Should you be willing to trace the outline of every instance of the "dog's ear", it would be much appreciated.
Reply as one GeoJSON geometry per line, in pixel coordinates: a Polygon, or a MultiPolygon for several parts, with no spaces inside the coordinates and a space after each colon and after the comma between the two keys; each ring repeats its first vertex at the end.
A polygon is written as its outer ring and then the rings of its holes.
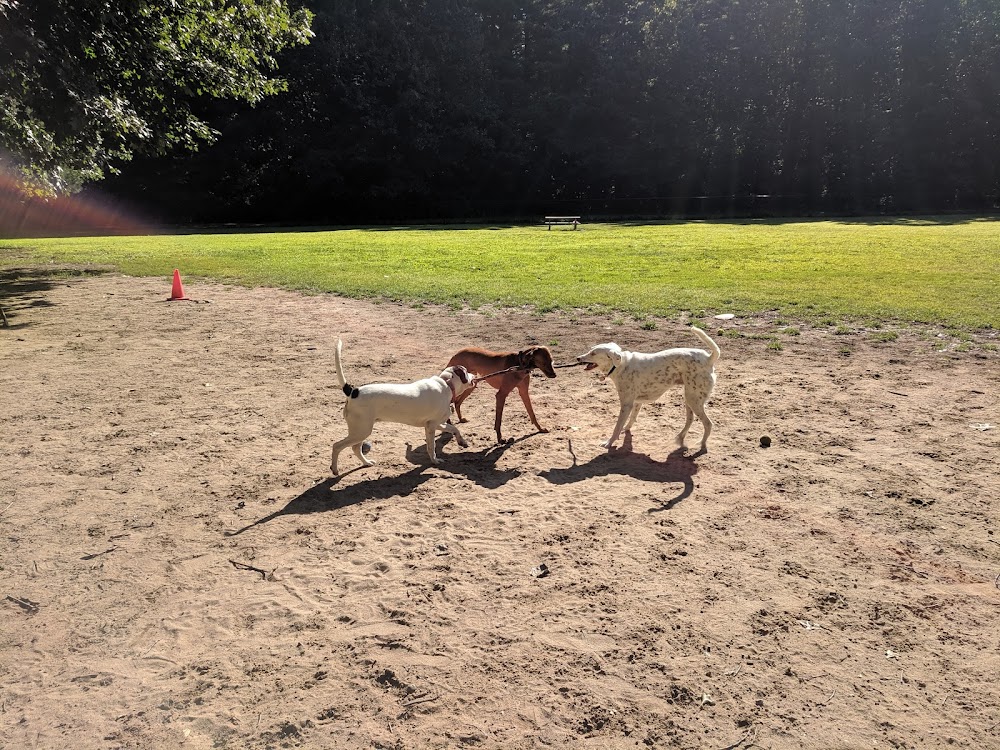
{"type": "Polygon", "coordinates": [[[613,349],[608,352],[609,359],[611,359],[615,366],[619,365],[622,360],[622,355],[620,350],[613,349]]]}
{"type": "Polygon", "coordinates": [[[454,371],[458,374],[459,378],[463,384],[468,384],[470,381],[469,373],[467,369],[463,366],[456,366],[454,371]]]}

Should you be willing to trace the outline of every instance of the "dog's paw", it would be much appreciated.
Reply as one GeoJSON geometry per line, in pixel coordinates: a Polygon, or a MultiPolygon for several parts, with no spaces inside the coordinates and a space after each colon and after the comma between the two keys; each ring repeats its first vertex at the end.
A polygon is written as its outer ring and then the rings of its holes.
{"type": "Polygon", "coordinates": [[[538,433],[549,433],[549,430],[545,428],[538,426],[537,429],[538,433]]]}
{"type": "Polygon", "coordinates": [[[613,441],[609,440],[607,440],[600,443],[600,447],[605,448],[610,450],[614,445],[613,441]]]}
{"type": "Polygon", "coordinates": [[[431,461],[432,465],[438,466],[443,464],[444,463],[442,459],[438,458],[432,458],[431,461]]]}
{"type": "Polygon", "coordinates": [[[463,439],[459,439],[458,442],[459,446],[463,448],[468,448],[469,444],[467,440],[463,439]]]}

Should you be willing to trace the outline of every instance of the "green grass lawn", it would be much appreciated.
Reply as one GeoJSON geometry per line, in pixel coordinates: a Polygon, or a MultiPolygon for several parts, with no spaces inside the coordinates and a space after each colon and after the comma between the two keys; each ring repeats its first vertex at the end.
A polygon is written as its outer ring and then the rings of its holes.
{"type": "Polygon", "coordinates": [[[774,310],[783,316],[807,320],[830,316],[874,322],[925,322],[964,327],[1000,327],[1000,220],[964,217],[890,220],[698,222],[650,224],[583,224],[577,232],[569,228],[444,226],[142,236],[0,240],[0,268],[51,262],[109,266],[129,275],[167,277],[177,267],[185,280],[198,277],[344,295],[454,305],[533,305],[540,309],[611,309],[638,316],[675,316],[681,309],[699,315],[727,312],[746,314],[774,310]]]}

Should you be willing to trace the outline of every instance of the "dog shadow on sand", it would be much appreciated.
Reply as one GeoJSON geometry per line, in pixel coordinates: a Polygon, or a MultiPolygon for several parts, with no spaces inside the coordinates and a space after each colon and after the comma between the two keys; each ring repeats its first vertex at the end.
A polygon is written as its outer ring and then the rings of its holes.
{"type": "Polygon", "coordinates": [[[442,476],[431,469],[467,478],[483,487],[490,488],[499,487],[523,473],[517,469],[498,470],[495,464],[507,449],[524,438],[491,446],[480,451],[465,449],[441,454],[440,447],[450,441],[450,435],[438,438],[438,453],[445,463],[436,467],[430,466],[424,444],[415,445],[407,444],[406,457],[415,466],[400,475],[372,477],[342,488],[336,487],[344,477],[367,468],[359,465],[336,476],[324,479],[291,500],[282,508],[239,529],[225,532],[225,536],[236,536],[282,516],[299,515],[334,511],[364,502],[394,500],[407,497],[424,483],[442,476]]]}
{"type": "Polygon", "coordinates": [[[633,452],[631,435],[625,434],[621,447],[599,454],[584,463],[579,463],[570,440],[569,450],[573,463],[568,469],[556,468],[539,472],[539,476],[554,484],[570,484],[595,477],[617,474],[644,481],[662,484],[681,484],[680,493],[649,509],[650,513],[670,510],[674,505],[692,495],[694,490],[694,477],[698,470],[698,465],[694,460],[701,452],[688,456],[683,448],[679,448],[670,453],[665,461],[657,461],[646,454],[633,452]]]}
{"type": "Polygon", "coordinates": [[[327,477],[288,502],[284,507],[237,530],[225,532],[225,536],[235,536],[282,516],[301,515],[333,511],[363,502],[395,499],[409,495],[425,482],[434,478],[434,474],[424,472],[429,466],[425,465],[417,466],[402,474],[392,477],[374,477],[337,490],[336,485],[346,476],[367,467],[358,466],[333,477],[327,477]]]}
{"type": "MultiPolygon", "coordinates": [[[[492,443],[485,448],[476,451],[473,447],[463,449],[454,447],[446,453],[442,453],[442,447],[455,442],[450,434],[445,433],[437,438],[437,453],[445,461],[438,469],[457,475],[461,475],[485,489],[496,489],[522,474],[522,470],[514,468],[501,469],[497,468],[497,463],[507,450],[516,444],[531,438],[535,433],[507,440],[502,443],[492,443]]],[[[412,446],[407,442],[406,457],[411,463],[427,465],[427,454],[423,444],[412,446]]]]}

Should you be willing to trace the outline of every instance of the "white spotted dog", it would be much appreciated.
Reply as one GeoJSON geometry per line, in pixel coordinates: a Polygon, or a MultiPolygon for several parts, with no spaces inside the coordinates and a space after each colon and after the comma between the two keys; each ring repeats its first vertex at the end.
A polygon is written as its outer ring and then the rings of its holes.
{"type": "Polygon", "coordinates": [[[707,443],[713,424],[705,411],[706,404],[712,393],[716,380],[714,366],[720,355],[720,348],[702,329],[692,327],[693,332],[708,346],[709,351],[695,348],[675,348],[653,353],[627,352],[614,343],[601,344],[575,359],[579,362],[587,364],[586,370],[598,368],[601,381],[608,377],[615,383],[621,403],[621,409],[612,435],[602,446],[610,449],[623,431],[629,433],[643,404],[655,402],[671,385],[683,385],[686,411],[686,422],[676,439],[679,446],[684,447],[685,438],[696,414],[704,427],[700,453],[707,452],[707,443]]]}
{"type": "Polygon", "coordinates": [[[336,372],[339,383],[347,398],[344,408],[344,417],[348,427],[348,436],[332,445],[331,472],[335,477],[338,473],[338,455],[349,446],[366,467],[374,464],[363,455],[362,444],[371,435],[375,422],[389,422],[424,427],[428,454],[432,464],[438,465],[443,462],[436,455],[434,442],[437,431],[442,430],[453,434],[462,448],[469,446],[457,428],[449,422],[451,402],[474,385],[468,371],[460,366],[446,368],[438,375],[406,384],[372,384],[355,387],[347,383],[341,363],[342,341],[338,339],[335,354],[336,372]]]}

